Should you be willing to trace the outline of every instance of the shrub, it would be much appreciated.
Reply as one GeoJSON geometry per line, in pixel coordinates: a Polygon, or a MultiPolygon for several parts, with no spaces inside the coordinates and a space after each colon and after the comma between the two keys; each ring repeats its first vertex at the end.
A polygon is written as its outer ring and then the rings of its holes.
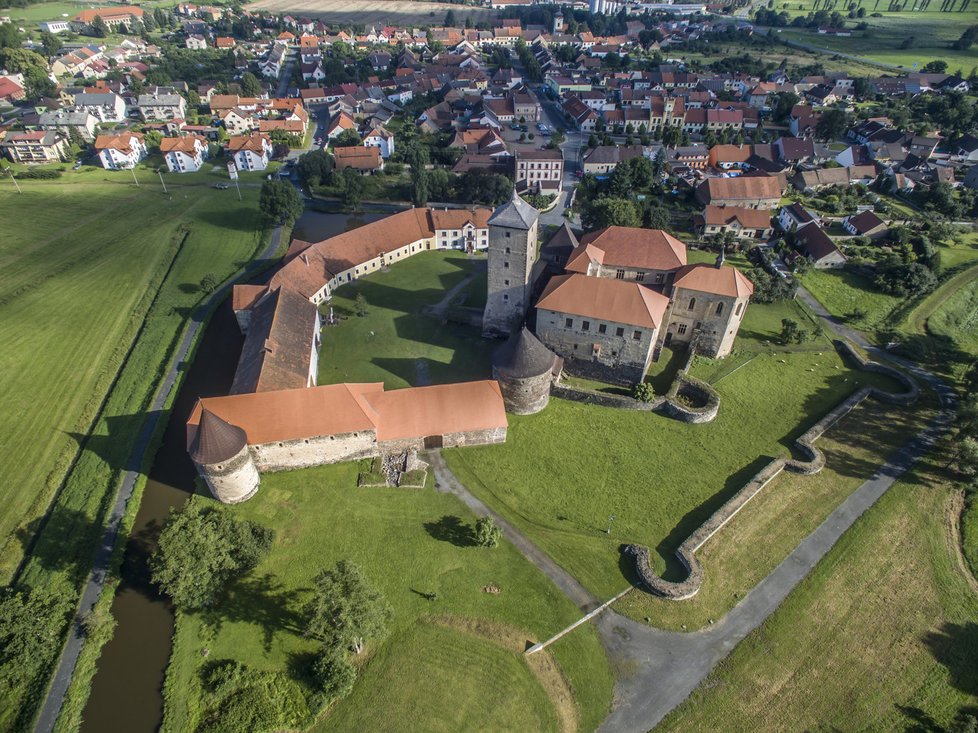
{"type": "Polygon", "coordinates": [[[633,398],[642,402],[652,402],[655,397],[655,394],[651,384],[644,382],[640,382],[635,385],[632,392],[633,398]]]}
{"type": "Polygon", "coordinates": [[[352,690],[356,676],[356,671],[341,648],[337,646],[326,646],[317,656],[312,664],[312,675],[320,690],[331,700],[344,697],[352,690]]]}
{"type": "Polygon", "coordinates": [[[21,179],[31,179],[44,180],[57,179],[61,177],[63,173],[59,170],[51,169],[31,169],[18,174],[17,174],[16,178],[21,179]]]}
{"type": "Polygon", "coordinates": [[[498,547],[501,531],[491,516],[485,516],[478,519],[475,526],[475,530],[476,540],[479,546],[490,548],[498,547]]]}

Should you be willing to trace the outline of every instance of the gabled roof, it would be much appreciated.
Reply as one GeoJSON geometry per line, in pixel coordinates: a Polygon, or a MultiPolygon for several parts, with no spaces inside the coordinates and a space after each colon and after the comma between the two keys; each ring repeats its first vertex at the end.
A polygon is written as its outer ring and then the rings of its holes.
{"type": "Polygon", "coordinates": [[[814,261],[818,262],[827,257],[837,254],[845,260],[845,257],[832,240],[817,223],[811,222],[797,230],[797,241],[805,251],[814,261]]]}
{"type": "Polygon", "coordinates": [[[536,308],[647,328],[659,328],[670,300],[663,295],[639,283],[632,281],[587,276],[579,274],[569,274],[552,278],[537,304],[536,308]]]}
{"type": "Polygon", "coordinates": [[[571,256],[568,265],[574,263],[582,256],[580,252],[583,247],[589,258],[609,267],[620,266],[654,270],[671,270],[686,264],[687,260],[685,244],[663,230],[615,226],[610,226],[581,236],[579,249],[571,256]],[[595,250],[599,251],[600,255],[595,254],[595,250]]]}
{"type": "Polygon", "coordinates": [[[493,212],[488,221],[489,225],[494,225],[512,228],[529,230],[539,218],[539,212],[521,198],[514,188],[511,199],[493,212]]]}
{"type": "Polygon", "coordinates": [[[847,223],[852,226],[860,233],[864,233],[873,231],[879,227],[885,226],[885,222],[871,210],[867,210],[858,214],[847,217],[847,223]]]}
{"type": "Polygon", "coordinates": [[[707,205],[704,210],[703,216],[706,225],[727,225],[736,220],[744,229],[765,229],[771,226],[771,214],[769,210],[732,206],[723,206],[707,205]]]}
{"type": "Polygon", "coordinates": [[[687,266],[679,270],[674,281],[674,287],[737,298],[752,296],[754,290],[753,283],[736,268],[724,265],[719,267],[702,263],[687,266]]]}

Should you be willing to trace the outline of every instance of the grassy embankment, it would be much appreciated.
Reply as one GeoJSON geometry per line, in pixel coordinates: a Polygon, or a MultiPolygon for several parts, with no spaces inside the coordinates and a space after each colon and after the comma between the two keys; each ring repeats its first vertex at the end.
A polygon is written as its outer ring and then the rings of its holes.
{"type": "Polygon", "coordinates": [[[896,483],[847,533],[765,624],[746,638],[685,703],[674,711],[656,730],[915,730],[946,731],[962,709],[974,711],[978,681],[974,660],[978,654],[978,596],[961,573],[948,524],[954,489],[938,471],[926,466],[896,483]]]}
{"type": "Polygon", "coordinates": [[[302,607],[317,571],[345,558],[358,563],[395,609],[388,638],[368,645],[353,694],[338,703],[313,726],[317,731],[382,730],[454,731],[478,728],[497,730],[572,730],[568,722],[578,721],[582,730],[592,730],[606,713],[611,697],[611,674],[595,630],[587,626],[549,648],[562,674],[544,674],[522,657],[525,641],[545,638],[577,618],[581,613],[506,541],[494,551],[474,546],[470,529],[476,518],[454,497],[434,490],[432,478],[424,490],[356,488],[357,463],[266,475],[257,497],[231,511],[277,530],[271,555],[246,578],[233,584],[211,614],[180,614],[166,686],[166,731],[193,730],[207,710],[200,672],[211,663],[231,658],[256,668],[280,672],[301,680],[315,644],[302,636],[302,607]]]}
{"type": "MultiPolygon", "coordinates": [[[[208,173],[170,181],[170,196],[151,186],[156,174],[143,169],[136,173],[143,185],[136,188],[130,174],[85,169],[51,182],[22,181],[23,194],[2,197],[5,246],[0,251],[7,277],[0,298],[0,332],[10,348],[4,349],[2,455],[13,476],[4,495],[3,566],[7,578],[22,563],[18,585],[60,590],[60,613],[70,613],[89,566],[101,526],[162,371],[193,308],[204,298],[198,283],[208,273],[222,280],[254,255],[264,239],[257,228],[256,188],[243,187],[244,202],[238,203],[234,192],[212,190],[208,173]]],[[[53,659],[36,659],[37,668],[24,671],[23,686],[6,697],[1,716],[4,728],[24,728],[37,703],[53,659]]]]}

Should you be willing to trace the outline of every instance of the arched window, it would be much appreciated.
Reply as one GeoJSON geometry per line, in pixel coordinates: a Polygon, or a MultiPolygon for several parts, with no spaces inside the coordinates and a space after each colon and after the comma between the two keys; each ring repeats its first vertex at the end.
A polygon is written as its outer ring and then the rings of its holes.
{"type": "Polygon", "coordinates": [[[696,301],[695,297],[690,299],[688,306],[688,310],[693,310],[695,306],[696,302],[696,301]]]}
{"type": "Polygon", "coordinates": [[[742,309],[743,303],[738,303],[735,310],[735,314],[736,316],[740,316],[742,309]]]}
{"type": "Polygon", "coordinates": [[[724,304],[723,302],[719,302],[716,307],[715,314],[718,316],[722,315],[724,308],[724,304]]]}

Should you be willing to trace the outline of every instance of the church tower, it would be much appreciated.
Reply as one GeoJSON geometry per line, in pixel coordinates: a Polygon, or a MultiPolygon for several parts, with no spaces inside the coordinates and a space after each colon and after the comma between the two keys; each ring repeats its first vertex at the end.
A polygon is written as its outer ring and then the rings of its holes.
{"type": "Polygon", "coordinates": [[[488,260],[488,295],[483,317],[483,336],[508,336],[522,325],[529,305],[531,286],[531,270],[537,256],[538,225],[539,213],[519,196],[514,189],[512,198],[494,211],[488,221],[489,233],[488,260]]]}

